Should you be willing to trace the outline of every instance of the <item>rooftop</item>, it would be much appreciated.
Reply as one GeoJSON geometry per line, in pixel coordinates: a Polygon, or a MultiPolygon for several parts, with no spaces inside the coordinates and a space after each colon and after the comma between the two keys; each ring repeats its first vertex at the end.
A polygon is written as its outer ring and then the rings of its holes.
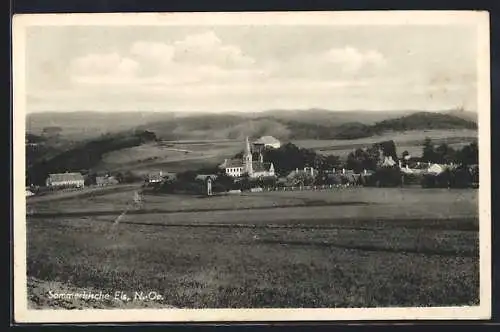
{"type": "Polygon", "coordinates": [[[84,181],[83,175],[79,173],[57,173],[53,174],[49,174],[49,180],[53,182],[73,181],[84,181]]]}
{"type": "Polygon", "coordinates": [[[255,141],[254,140],[254,144],[276,144],[281,142],[277,139],[271,136],[263,136],[261,137],[255,141]]]}

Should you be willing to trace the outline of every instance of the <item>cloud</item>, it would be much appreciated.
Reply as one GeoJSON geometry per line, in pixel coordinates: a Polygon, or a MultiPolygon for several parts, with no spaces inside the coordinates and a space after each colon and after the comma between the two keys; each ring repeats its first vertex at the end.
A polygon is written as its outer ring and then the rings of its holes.
{"type": "Polygon", "coordinates": [[[200,34],[189,35],[182,40],[173,43],[174,51],[174,60],[181,63],[204,64],[209,64],[232,68],[233,67],[244,67],[253,65],[256,61],[248,55],[244,55],[242,51],[238,46],[225,44],[221,41],[213,31],[208,31],[200,34]]]}
{"type": "Polygon", "coordinates": [[[241,49],[234,45],[225,44],[211,31],[202,33],[189,35],[183,39],[168,43],[145,41],[138,41],[132,44],[129,52],[140,60],[154,61],[156,65],[166,66],[174,64],[181,64],[199,66],[216,66],[227,69],[236,68],[245,68],[254,64],[255,60],[248,55],[244,55],[241,49]]]}
{"type": "Polygon", "coordinates": [[[376,50],[362,50],[348,46],[341,48],[332,48],[307,54],[302,54],[283,61],[266,64],[273,76],[282,77],[289,77],[320,80],[351,79],[356,80],[381,75],[386,68],[388,62],[385,56],[380,52],[376,50]]]}
{"type": "Polygon", "coordinates": [[[133,43],[130,49],[130,53],[135,56],[161,63],[168,63],[172,61],[175,52],[175,48],[171,45],[164,43],[159,42],[143,41],[138,41],[133,43]]]}
{"type": "MultiPolygon", "coordinates": [[[[328,47],[314,50],[302,49],[298,52],[286,52],[287,56],[263,56],[254,58],[235,45],[226,43],[212,31],[206,31],[168,42],[157,40],[137,40],[129,44],[122,45],[121,52],[89,54],[72,60],[70,70],[73,86],[62,94],[53,95],[51,103],[60,100],[62,105],[66,105],[71,101],[98,105],[103,108],[137,108],[140,104],[144,107],[181,109],[194,107],[201,111],[216,108],[226,108],[319,107],[340,109],[355,108],[403,108],[408,104],[412,107],[429,107],[460,99],[469,104],[473,102],[475,77],[467,74],[467,69],[457,70],[453,64],[443,64],[432,57],[367,47],[363,43],[356,46],[328,47]]],[[[50,99],[46,90],[31,95],[32,102],[41,102],[50,99]]]]}
{"type": "MultiPolygon", "coordinates": [[[[304,55],[292,56],[288,59],[282,59],[269,62],[259,62],[242,51],[238,46],[224,43],[212,30],[200,33],[192,34],[178,40],[170,42],[139,40],[132,43],[125,55],[121,56],[117,53],[103,54],[92,54],[76,59],[73,63],[73,82],[89,85],[100,85],[104,84],[122,86],[127,84],[132,85],[162,86],[194,84],[259,84],[275,79],[291,78],[304,80],[303,85],[312,86],[316,81],[359,80],[370,75],[370,71],[384,66],[387,61],[383,54],[375,50],[362,50],[349,46],[341,48],[331,48],[304,55]]],[[[279,82],[284,87],[288,82],[279,82]]]]}
{"type": "Polygon", "coordinates": [[[334,48],[330,49],[320,56],[325,63],[332,63],[341,66],[343,70],[351,71],[357,71],[369,66],[379,67],[385,65],[386,61],[383,55],[379,52],[375,50],[369,50],[364,52],[352,47],[348,46],[343,48],[334,48]]]}
{"type": "Polygon", "coordinates": [[[127,54],[121,57],[118,53],[104,54],[91,54],[75,59],[71,65],[72,82],[89,85],[115,84],[119,86],[139,84],[146,85],[163,85],[209,83],[214,81],[233,82],[240,80],[254,80],[265,76],[265,71],[254,66],[256,60],[244,54],[238,46],[224,44],[212,31],[190,35],[182,39],[169,43],[154,41],[136,41],[131,44],[127,54]]]}
{"type": "Polygon", "coordinates": [[[128,80],[136,75],[140,67],[139,63],[129,58],[120,56],[118,53],[109,53],[107,54],[90,54],[73,60],[70,65],[70,71],[72,76],[72,80],[76,82],[89,81],[89,82],[100,81],[104,82],[108,81],[115,82],[119,82],[123,80],[128,80]]]}

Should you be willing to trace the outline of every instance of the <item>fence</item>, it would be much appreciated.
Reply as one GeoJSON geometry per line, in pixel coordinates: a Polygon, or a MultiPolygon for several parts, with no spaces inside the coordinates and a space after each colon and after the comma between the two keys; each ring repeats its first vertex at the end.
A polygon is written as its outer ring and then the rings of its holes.
{"type": "Polygon", "coordinates": [[[362,187],[359,185],[344,184],[340,185],[327,185],[305,186],[295,186],[271,187],[267,187],[251,188],[249,191],[233,190],[228,191],[228,193],[234,193],[250,192],[254,193],[261,192],[284,191],[308,191],[327,190],[342,189],[349,188],[362,187]]]}

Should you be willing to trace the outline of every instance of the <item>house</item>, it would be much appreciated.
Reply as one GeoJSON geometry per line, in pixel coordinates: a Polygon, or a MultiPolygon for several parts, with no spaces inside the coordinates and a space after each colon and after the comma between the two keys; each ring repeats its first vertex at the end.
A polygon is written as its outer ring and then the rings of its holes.
{"type": "Polygon", "coordinates": [[[67,172],[65,173],[48,174],[50,175],[46,180],[46,186],[54,188],[61,187],[69,187],[84,188],[84,178],[82,174],[78,173],[71,173],[67,172]]]}
{"type": "Polygon", "coordinates": [[[266,148],[272,148],[276,149],[280,148],[281,144],[279,140],[271,136],[262,136],[257,140],[253,142],[254,147],[258,150],[261,151],[261,149],[266,148]]]}
{"type": "Polygon", "coordinates": [[[435,174],[439,174],[443,172],[444,172],[445,169],[446,168],[439,164],[433,164],[429,166],[427,170],[427,173],[435,174]]]}
{"type": "Polygon", "coordinates": [[[161,171],[157,172],[153,172],[148,174],[146,180],[149,183],[153,184],[157,183],[161,183],[164,181],[163,172],[161,171]]]}
{"type": "Polygon", "coordinates": [[[391,167],[395,165],[397,163],[393,160],[392,156],[385,156],[384,159],[381,164],[382,167],[391,167]]]}
{"type": "Polygon", "coordinates": [[[26,197],[30,197],[35,195],[31,190],[27,189],[26,190],[26,197]]]}
{"type": "Polygon", "coordinates": [[[430,163],[426,163],[418,161],[414,161],[412,162],[406,162],[406,163],[402,165],[401,170],[403,173],[408,174],[421,174],[426,173],[430,165],[430,163]]]}
{"type": "Polygon", "coordinates": [[[252,151],[250,147],[249,141],[247,136],[245,144],[245,150],[242,159],[226,159],[219,167],[225,170],[226,174],[232,177],[240,177],[247,173],[251,178],[268,177],[275,177],[275,171],[273,163],[268,163],[264,162],[262,153],[259,153],[259,160],[255,161],[253,160],[252,151]]]}
{"type": "Polygon", "coordinates": [[[119,183],[119,182],[115,177],[111,176],[97,176],[96,179],[96,185],[99,186],[115,185],[119,183]]]}

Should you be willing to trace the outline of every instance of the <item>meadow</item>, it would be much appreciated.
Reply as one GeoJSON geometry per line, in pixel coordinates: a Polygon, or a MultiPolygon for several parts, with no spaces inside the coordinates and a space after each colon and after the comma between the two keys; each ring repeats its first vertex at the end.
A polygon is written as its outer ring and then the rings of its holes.
{"type": "Polygon", "coordinates": [[[151,143],[131,148],[118,150],[104,155],[102,161],[96,169],[119,170],[131,170],[141,175],[153,170],[162,170],[172,172],[177,172],[185,170],[187,168],[194,168],[220,164],[226,158],[230,158],[243,149],[243,141],[227,142],[214,141],[205,143],[193,142],[194,143],[186,142],[174,144],[170,147],[162,143],[151,143]]]}
{"type": "MultiPolygon", "coordinates": [[[[349,307],[465,305],[478,303],[479,290],[477,190],[460,190],[405,188],[386,189],[372,188],[352,188],[340,190],[252,193],[230,196],[199,197],[176,195],[144,195],[142,206],[134,207],[116,223],[118,217],[131,201],[133,191],[111,192],[105,195],[27,203],[36,213],[27,220],[29,296],[31,305],[53,307],[59,304],[47,300],[42,291],[47,284],[68,288],[114,290],[156,290],[166,298],[158,305],[191,308],[297,307],[349,307]]],[[[118,303],[108,307],[125,307],[118,303]]]]}
{"type": "Polygon", "coordinates": [[[477,130],[461,129],[456,129],[452,130],[433,130],[417,131],[395,132],[388,132],[384,134],[366,138],[347,140],[298,140],[293,143],[300,147],[313,149],[319,153],[324,154],[334,154],[346,159],[348,154],[357,148],[361,148],[368,147],[373,144],[382,141],[393,140],[397,147],[399,155],[406,150],[413,156],[421,156],[424,138],[428,137],[432,140],[434,144],[438,144],[445,143],[454,148],[459,148],[477,139],[478,135],[477,130]]]}

